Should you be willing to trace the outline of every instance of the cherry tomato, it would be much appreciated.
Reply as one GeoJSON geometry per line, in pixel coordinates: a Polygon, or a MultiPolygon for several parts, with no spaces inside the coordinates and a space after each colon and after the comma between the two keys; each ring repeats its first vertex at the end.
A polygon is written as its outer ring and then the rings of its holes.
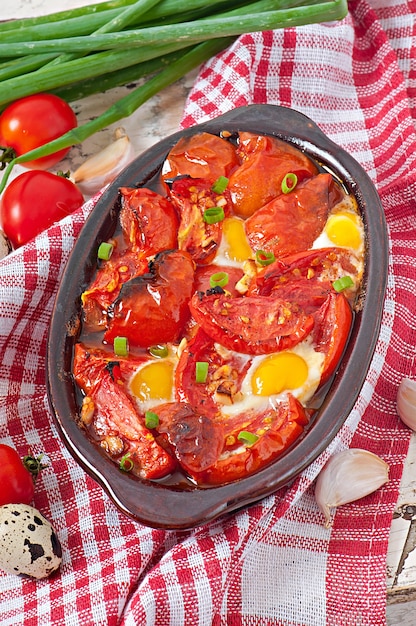
{"type": "Polygon", "coordinates": [[[17,451],[11,447],[5,444],[0,444],[0,481],[1,485],[0,496],[0,506],[7,504],[29,504],[33,501],[34,493],[34,481],[31,473],[25,466],[17,451]]]}
{"type": "MultiPolygon", "coordinates": [[[[12,148],[18,157],[57,138],[77,126],[77,120],[75,114],[67,102],[52,94],[41,93],[28,96],[18,100],[7,107],[0,116],[0,146],[12,148]]],[[[66,148],[50,155],[22,164],[27,169],[49,169],[61,160],[70,148],[66,148]]]]}
{"type": "Polygon", "coordinates": [[[286,256],[310,248],[317,237],[323,229],[329,211],[342,197],[342,192],[330,174],[319,174],[298,185],[294,190],[287,194],[281,194],[259,209],[246,220],[245,227],[248,240],[253,250],[263,250],[273,253],[276,258],[286,256]]]}
{"type": "Polygon", "coordinates": [[[24,244],[59,220],[72,213],[83,204],[84,199],[78,188],[68,179],[58,175],[40,170],[32,170],[21,174],[11,181],[4,191],[0,200],[0,216],[3,229],[15,249],[24,244]]]}

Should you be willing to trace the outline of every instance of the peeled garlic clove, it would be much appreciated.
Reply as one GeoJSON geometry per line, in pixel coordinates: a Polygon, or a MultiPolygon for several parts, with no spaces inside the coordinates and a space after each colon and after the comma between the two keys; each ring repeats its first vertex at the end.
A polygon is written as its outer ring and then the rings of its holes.
{"type": "Polygon", "coordinates": [[[401,419],[407,426],[413,430],[416,430],[416,381],[410,379],[406,377],[402,379],[402,380],[399,386],[397,396],[397,411],[401,419]]]}
{"type": "Polygon", "coordinates": [[[93,195],[109,183],[130,163],[134,156],[134,149],[128,136],[118,136],[118,138],[98,153],[89,158],[76,170],[72,176],[73,181],[79,188],[84,195],[93,195]]]}
{"type": "Polygon", "coordinates": [[[352,448],[336,454],[328,461],[318,476],[315,489],[315,499],[325,518],[325,527],[331,526],[331,509],[354,501],[372,493],[388,481],[389,467],[382,459],[373,453],[362,449],[352,448]]]}

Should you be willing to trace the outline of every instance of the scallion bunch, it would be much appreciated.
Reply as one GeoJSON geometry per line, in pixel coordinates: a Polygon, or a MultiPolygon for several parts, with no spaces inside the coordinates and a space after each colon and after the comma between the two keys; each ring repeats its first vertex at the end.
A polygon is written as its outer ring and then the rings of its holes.
{"type": "Polygon", "coordinates": [[[130,115],[147,100],[229,45],[240,34],[340,19],[347,14],[347,0],[210,0],[188,0],[185,6],[182,0],[110,0],[105,2],[34,18],[26,18],[0,23],[0,111],[16,99],[36,93],[45,92],[54,93],[69,102],[139,80],[141,84],[98,117],[51,142],[13,160],[6,168],[0,186],[0,193],[4,188],[13,166],[79,143],[96,132],[130,115]]]}

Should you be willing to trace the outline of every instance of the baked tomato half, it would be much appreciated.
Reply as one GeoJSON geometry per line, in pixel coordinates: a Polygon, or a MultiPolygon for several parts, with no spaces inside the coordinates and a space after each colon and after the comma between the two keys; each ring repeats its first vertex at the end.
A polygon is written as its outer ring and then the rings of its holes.
{"type": "Polygon", "coordinates": [[[115,357],[105,350],[98,348],[89,348],[79,343],[75,349],[73,371],[75,380],[84,393],[80,416],[81,423],[106,452],[119,464],[124,458],[129,460],[124,467],[143,478],[154,479],[161,478],[169,474],[175,469],[176,461],[158,442],[152,431],[146,427],[145,416],[139,412],[137,404],[129,393],[127,383],[132,374],[144,359],[115,357]]]}
{"type": "Polygon", "coordinates": [[[176,341],[189,318],[189,310],[188,303],[193,292],[194,264],[191,258],[186,252],[175,250],[161,252],[150,261],[147,273],[136,277],[123,284],[117,298],[108,310],[108,328],[104,335],[104,341],[111,344],[116,337],[125,337],[130,345],[145,348],[158,344],[176,341]]]}
{"type": "Polygon", "coordinates": [[[268,136],[261,136],[247,132],[240,132],[237,153],[241,165],[232,173],[229,180],[228,189],[233,200],[233,209],[236,214],[244,218],[248,217],[261,207],[282,194],[282,184],[287,174],[295,174],[299,182],[318,173],[317,167],[306,155],[281,140],[268,136]]]}
{"type": "Polygon", "coordinates": [[[293,190],[286,194],[281,194],[260,208],[250,217],[246,220],[245,227],[247,238],[253,250],[262,250],[273,253],[277,259],[299,251],[309,249],[324,227],[330,209],[342,199],[343,195],[341,190],[330,174],[319,174],[297,185],[293,190]]]}
{"type": "Polygon", "coordinates": [[[212,190],[212,184],[206,179],[185,177],[174,181],[171,187],[171,196],[180,216],[180,222],[178,232],[178,245],[179,249],[187,251],[197,264],[207,264],[213,259],[221,242],[222,230],[222,221],[228,213],[229,200],[228,193],[218,194],[212,190]]]}
{"type": "Polygon", "coordinates": [[[177,248],[177,235],[179,220],[172,202],[165,197],[147,188],[128,188],[122,187],[120,191],[121,210],[120,215],[120,223],[126,244],[135,252],[143,256],[150,256],[162,251],[177,248]]]}
{"type": "Polygon", "coordinates": [[[204,132],[187,137],[182,137],[170,151],[165,161],[162,172],[162,177],[166,180],[185,175],[195,178],[204,178],[213,183],[221,176],[228,177],[233,169],[240,164],[234,146],[230,141],[209,133],[204,132]]]}

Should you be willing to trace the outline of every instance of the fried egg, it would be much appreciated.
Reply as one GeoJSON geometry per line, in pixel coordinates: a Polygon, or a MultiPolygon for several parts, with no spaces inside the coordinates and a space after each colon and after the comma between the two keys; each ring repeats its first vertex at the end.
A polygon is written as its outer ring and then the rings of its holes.
{"type": "Polygon", "coordinates": [[[351,249],[357,256],[362,257],[364,252],[364,243],[365,241],[364,228],[360,215],[353,209],[351,198],[345,198],[342,202],[337,205],[328,217],[322,232],[312,245],[313,249],[333,246],[347,248],[351,249]]]}
{"type": "Polygon", "coordinates": [[[145,412],[162,403],[173,401],[174,397],[174,378],[177,360],[176,357],[171,357],[151,360],[147,361],[137,369],[130,380],[129,386],[133,395],[137,400],[141,411],[145,412]]]}
{"type": "Polygon", "coordinates": [[[253,257],[253,253],[246,236],[244,225],[244,220],[237,217],[226,217],[222,223],[222,239],[213,263],[219,265],[237,267],[242,267],[244,262],[253,257]]]}
{"type": "Polygon", "coordinates": [[[236,398],[233,404],[222,406],[222,414],[230,416],[252,410],[261,411],[284,400],[289,392],[304,405],[312,398],[320,383],[322,367],[325,357],[323,353],[315,351],[310,340],[305,340],[291,349],[266,355],[260,355],[253,358],[241,385],[241,392],[236,398]]]}

